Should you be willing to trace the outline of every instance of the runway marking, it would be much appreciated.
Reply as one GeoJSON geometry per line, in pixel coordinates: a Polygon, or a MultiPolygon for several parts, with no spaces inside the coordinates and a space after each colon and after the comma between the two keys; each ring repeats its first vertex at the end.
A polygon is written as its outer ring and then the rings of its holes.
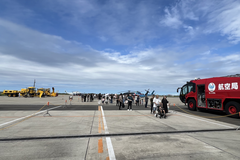
{"type": "MultiPolygon", "coordinates": [[[[103,160],[102,159],[103,147],[103,141],[102,137],[98,139],[98,153],[101,153],[99,155],[99,159],[103,160]]],[[[99,113],[98,118],[98,133],[102,134],[100,133],[102,133],[102,125],[103,127],[102,122],[102,114],[100,115],[99,113]]],[[[101,109],[99,105],[98,108],[98,110],[101,114],[101,109]]]]}
{"type": "Polygon", "coordinates": [[[13,120],[2,124],[0,124],[0,128],[1,127],[8,124],[13,123],[17,121],[24,120],[22,119],[30,118],[34,116],[42,113],[47,111],[48,110],[53,110],[53,109],[61,107],[62,106],[59,106],[55,107],[45,110],[37,112],[27,116],[13,120]]]}
{"type": "Polygon", "coordinates": [[[230,126],[229,126],[217,123],[209,121],[209,120],[202,119],[190,116],[185,115],[184,113],[178,113],[180,112],[176,113],[182,116],[194,119],[201,121],[207,122],[213,124],[214,124],[228,128],[235,128],[230,126]]]}
{"type": "MultiPolygon", "coordinates": [[[[108,149],[109,159],[112,160],[116,160],[115,154],[113,148],[112,144],[111,139],[110,137],[106,137],[107,149],[108,149]]],[[[101,110],[103,121],[103,125],[105,129],[105,134],[109,134],[109,133],[105,117],[102,106],[101,105],[101,110]]]]}
{"type": "Polygon", "coordinates": [[[98,141],[98,153],[103,153],[103,144],[102,139],[101,137],[98,141]]]}

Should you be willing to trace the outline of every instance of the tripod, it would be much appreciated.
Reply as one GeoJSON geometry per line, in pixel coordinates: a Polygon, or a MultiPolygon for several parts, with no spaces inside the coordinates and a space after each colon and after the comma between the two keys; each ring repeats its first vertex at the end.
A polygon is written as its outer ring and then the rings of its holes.
{"type": "Polygon", "coordinates": [[[42,116],[46,117],[44,116],[47,115],[51,116],[49,112],[48,113],[48,109],[47,112],[42,116]]]}

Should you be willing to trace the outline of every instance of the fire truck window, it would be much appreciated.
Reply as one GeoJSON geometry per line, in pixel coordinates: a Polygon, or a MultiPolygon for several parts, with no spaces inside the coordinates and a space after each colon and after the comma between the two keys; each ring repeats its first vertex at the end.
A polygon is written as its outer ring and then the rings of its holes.
{"type": "Polygon", "coordinates": [[[183,95],[187,94],[188,92],[187,88],[189,87],[185,86],[182,88],[182,91],[183,95]]]}
{"type": "Polygon", "coordinates": [[[189,86],[188,87],[188,93],[192,91],[193,91],[193,86],[191,85],[189,86]]]}

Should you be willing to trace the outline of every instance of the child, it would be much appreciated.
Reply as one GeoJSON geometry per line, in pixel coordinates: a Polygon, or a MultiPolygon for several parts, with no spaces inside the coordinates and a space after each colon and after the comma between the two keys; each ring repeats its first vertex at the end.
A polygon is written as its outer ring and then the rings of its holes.
{"type": "Polygon", "coordinates": [[[102,104],[104,104],[105,99],[103,97],[102,100],[102,104]]]}
{"type": "Polygon", "coordinates": [[[159,117],[161,120],[162,116],[164,118],[166,118],[166,114],[164,109],[162,108],[164,107],[159,106],[158,110],[158,114],[156,114],[156,118],[159,114],[161,116],[159,117]]]}

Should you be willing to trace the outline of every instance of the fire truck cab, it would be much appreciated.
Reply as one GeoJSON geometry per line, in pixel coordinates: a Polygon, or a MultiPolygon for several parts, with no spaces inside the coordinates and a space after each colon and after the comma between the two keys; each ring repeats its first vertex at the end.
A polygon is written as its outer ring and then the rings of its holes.
{"type": "Polygon", "coordinates": [[[204,79],[200,79],[192,80],[184,85],[180,88],[181,90],[179,98],[183,103],[188,104],[188,108],[189,110],[206,109],[218,110],[226,112],[226,114],[231,114],[233,118],[234,117],[239,117],[240,107],[240,88],[237,86],[240,85],[240,76],[238,73],[237,75],[233,75],[224,77],[216,77],[204,79]]]}

